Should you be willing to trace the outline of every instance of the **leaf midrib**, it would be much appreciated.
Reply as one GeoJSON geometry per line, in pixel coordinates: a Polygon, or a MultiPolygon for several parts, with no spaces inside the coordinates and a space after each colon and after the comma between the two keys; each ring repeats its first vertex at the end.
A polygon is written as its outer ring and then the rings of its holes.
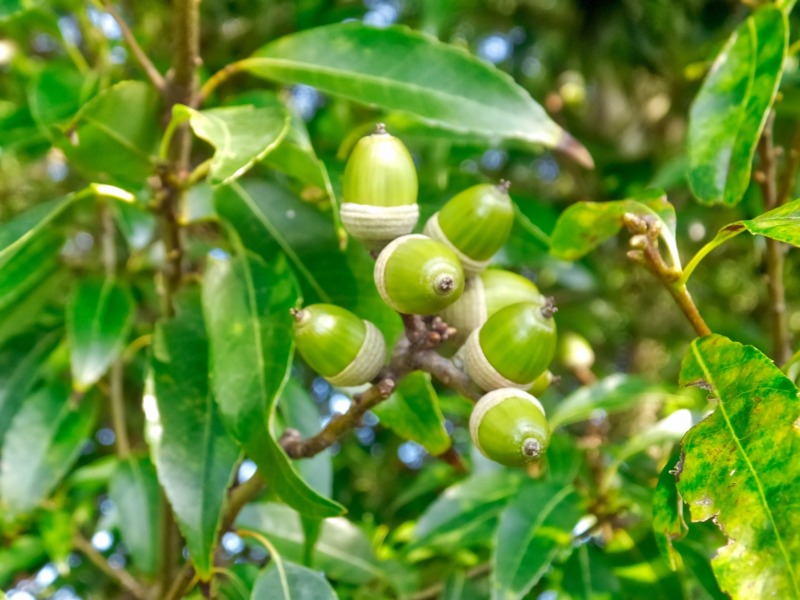
{"type": "Polygon", "coordinates": [[[752,463],[744,450],[742,444],[733,427],[726,410],[724,400],[711,372],[698,349],[696,340],[692,345],[692,351],[703,373],[706,380],[713,388],[719,401],[719,406],[727,427],[757,486],[760,499],[775,534],[776,540],[781,551],[797,597],[800,597],[800,585],[797,581],[792,563],[789,557],[773,515],[766,498],[763,485],[752,463]]]}

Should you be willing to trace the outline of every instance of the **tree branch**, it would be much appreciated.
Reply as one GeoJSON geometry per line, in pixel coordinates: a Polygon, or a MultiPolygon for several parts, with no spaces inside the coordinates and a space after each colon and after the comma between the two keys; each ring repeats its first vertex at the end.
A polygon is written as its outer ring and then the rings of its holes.
{"type": "Polygon", "coordinates": [[[666,264],[660,253],[658,242],[661,231],[661,222],[654,218],[626,212],[623,218],[625,224],[633,235],[629,244],[634,249],[628,252],[629,258],[644,265],[668,290],[694,329],[698,336],[708,336],[711,332],[698,310],[691,297],[685,284],[680,283],[681,272],[677,269],[666,264]]]}
{"type": "Polygon", "coordinates": [[[78,533],[73,539],[73,546],[84,555],[97,567],[110,578],[114,580],[122,587],[138,600],[147,600],[148,597],[146,591],[133,576],[124,569],[117,569],[111,566],[105,557],[93,547],[89,541],[78,533]]]}
{"type": "MultiPolygon", "coordinates": [[[[773,346],[772,353],[773,358],[778,365],[784,364],[789,358],[791,354],[784,284],[784,246],[772,238],[766,237],[766,254],[767,282],[773,346]]],[[[779,195],[777,188],[777,179],[775,163],[775,151],[773,143],[773,129],[774,113],[770,112],[758,146],[760,167],[755,177],[760,187],[765,210],[769,211],[781,204],[789,194],[797,165],[797,151],[793,148],[788,159],[784,181],[779,195]]]]}
{"type": "Polygon", "coordinates": [[[164,96],[167,90],[167,82],[138,43],[134,35],[122,17],[113,5],[110,0],[102,0],[103,9],[108,12],[118,25],[123,38],[137,61],[155,88],[164,96]]]}

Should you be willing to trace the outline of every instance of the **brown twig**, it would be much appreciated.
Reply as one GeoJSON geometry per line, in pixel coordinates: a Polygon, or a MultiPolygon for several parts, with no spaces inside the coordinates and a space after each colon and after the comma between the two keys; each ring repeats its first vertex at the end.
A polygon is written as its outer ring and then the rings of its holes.
{"type": "Polygon", "coordinates": [[[122,36],[133,55],[153,85],[162,95],[166,94],[167,88],[167,82],[155,66],[141,47],[127,24],[119,13],[109,0],[102,0],[103,8],[108,12],[118,25],[122,36]]]}
{"type": "Polygon", "coordinates": [[[646,266],[650,271],[668,290],[694,329],[698,336],[710,335],[711,331],[700,314],[685,285],[679,282],[681,272],[677,269],[668,265],[664,260],[659,250],[658,241],[661,231],[661,223],[657,219],[626,212],[623,218],[625,224],[633,235],[630,242],[632,250],[627,253],[631,259],[646,266]]]}
{"type": "Polygon", "coordinates": [[[110,578],[114,580],[122,587],[138,600],[147,600],[147,592],[129,572],[121,568],[115,568],[111,566],[103,555],[93,547],[91,543],[81,535],[77,534],[73,539],[73,546],[84,555],[97,567],[110,578]]]}
{"type": "MultiPolygon", "coordinates": [[[[784,286],[784,245],[767,236],[766,247],[767,283],[773,347],[772,354],[776,364],[782,365],[790,358],[791,352],[784,286]]],[[[784,180],[780,194],[777,190],[777,179],[775,161],[776,157],[773,141],[773,129],[774,113],[770,112],[758,145],[758,151],[760,162],[759,171],[755,178],[760,187],[765,210],[769,211],[780,205],[788,195],[792,184],[797,163],[797,151],[793,148],[788,159],[784,180]]]]}

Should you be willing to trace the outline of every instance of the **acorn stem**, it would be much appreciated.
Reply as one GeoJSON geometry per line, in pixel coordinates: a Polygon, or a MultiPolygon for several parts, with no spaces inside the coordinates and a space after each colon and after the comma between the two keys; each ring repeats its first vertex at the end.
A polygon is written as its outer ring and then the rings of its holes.
{"type": "Polygon", "coordinates": [[[541,452],[542,447],[540,442],[533,438],[528,438],[523,441],[522,447],[522,451],[525,456],[532,458],[538,457],[541,452]]]}
{"type": "Polygon", "coordinates": [[[547,319],[552,318],[554,314],[558,311],[555,301],[554,297],[550,296],[545,298],[545,302],[540,310],[542,315],[547,319]]]}

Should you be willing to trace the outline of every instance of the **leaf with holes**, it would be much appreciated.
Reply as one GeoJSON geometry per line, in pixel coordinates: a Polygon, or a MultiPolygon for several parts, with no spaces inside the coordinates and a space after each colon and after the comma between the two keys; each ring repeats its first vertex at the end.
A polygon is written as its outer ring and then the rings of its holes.
{"type": "Polygon", "coordinates": [[[686,385],[696,385],[708,390],[717,403],[715,410],[683,437],[684,461],[678,477],[678,490],[690,508],[692,521],[703,521],[713,518],[729,539],[729,544],[718,550],[712,566],[722,589],[734,598],[756,598],[763,597],[800,598],[800,514],[796,509],[800,501],[800,482],[797,477],[800,467],[800,400],[797,388],[768,358],[755,348],[737,343],[716,334],[693,341],[682,365],[681,382],[686,385]]]}

